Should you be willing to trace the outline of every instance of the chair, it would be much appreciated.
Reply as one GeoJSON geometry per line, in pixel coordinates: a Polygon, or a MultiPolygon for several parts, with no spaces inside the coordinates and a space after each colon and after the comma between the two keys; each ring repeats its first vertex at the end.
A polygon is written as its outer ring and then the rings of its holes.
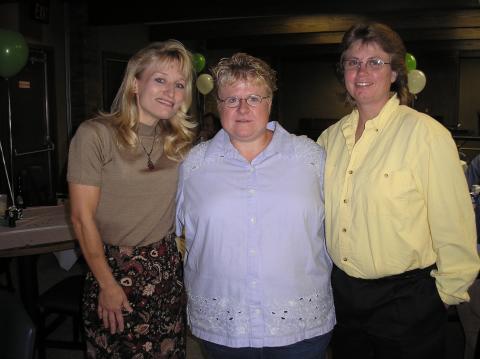
{"type": "Polygon", "coordinates": [[[62,280],[45,291],[39,298],[40,321],[39,325],[38,346],[39,359],[44,359],[46,354],[46,348],[50,347],[55,348],[81,350],[85,350],[85,344],[80,334],[82,320],[81,307],[84,279],[84,275],[73,275],[62,280]],[[65,322],[69,316],[72,320],[73,330],[72,341],[51,339],[49,337],[52,332],[65,322]]]}
{"type": "Polygon", "coordinates": [[[4,257],[6,258],[0,258],[0,275],[4,275],[5,277],[5,283],[0,284],[0,288],[5,289],[11,292],[15,291],[14,290],[13,282],[10,270],[10,266],[11,258],[4,257]]]}
{"type": "Polygon", "coordinates": [[[20,300],[12,293],[5,290],[0,290],[0,345],[3,359],[34,359],[35,335],[36,331],[33,323],[31,319],[28,315],[20,300]]]}

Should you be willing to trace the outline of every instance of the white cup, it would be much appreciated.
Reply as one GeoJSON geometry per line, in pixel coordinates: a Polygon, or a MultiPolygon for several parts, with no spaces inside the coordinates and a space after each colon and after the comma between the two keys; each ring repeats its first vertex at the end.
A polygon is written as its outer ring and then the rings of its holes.
{"type": "Polygon", "coordinates": [[[4,214],[7,208],[7,195],[5,194],[0,194],[0,218],[4,214]]]}
{"type": "Polygon", "coordinates": [[[472,190],[473,194],[478,195],[480,195],[480,185],[475,184],[473,185],[472,186],[472,190]]]}

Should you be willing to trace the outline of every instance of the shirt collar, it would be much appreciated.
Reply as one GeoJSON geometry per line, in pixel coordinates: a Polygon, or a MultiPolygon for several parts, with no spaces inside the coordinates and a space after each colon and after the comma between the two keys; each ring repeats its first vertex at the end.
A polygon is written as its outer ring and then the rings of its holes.
{"type": "MultiPolygon", "coordinates": [[[[272,121],[267,124],[267,129],[273,131],[273,136],[271,141],[268,145],[257,158],[263,157],[261,158],[269,157],[277,153],[287,156],[291,156],[294,150],[293,145],[289,139],[291,135],[276,121],[272,121]]],[[[209,142],[206,152],[205,158],[220,157],[241,157],[236,148],[231,143],[228,135],[222,128],[209,142]]]]}
{"type": "MultiPolygon", "coordinates": [[[[399,106],[399,100],[396,92],[387,102],[383,107],[377,116],[372,119],[367,121],[365,125],[365,129],[373,129],[382,130],[390,121],[392,117],[391,115],[399,106]]],[[[357,109],[354,109],[350,115],[348,115],[342,125],[342,130],[344,137],[348,139],[354,138],[355,133],[357,126],[359,118],[359,114],[357,109]]]]}

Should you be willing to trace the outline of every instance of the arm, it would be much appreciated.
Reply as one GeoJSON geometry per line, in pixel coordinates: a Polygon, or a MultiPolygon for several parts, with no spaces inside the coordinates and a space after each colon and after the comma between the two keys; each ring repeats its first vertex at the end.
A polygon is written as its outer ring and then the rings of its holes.
{"type": "Polygon", "coordinates": [[[98,303],[98,312],[99,318],[103,321],[105,328],[109,328],[112,334],[123,331],[124,325],[122,309],[133,311],[122,288],[116,281],[113,276],[104,254],[103,243],[97,228],[94,217],[100,196],[100,188],[95,186],[83,185],[70,183],[69,187],[71,202],[71,218],[75,234],[80,244],[85,259],[99,284],[100,288],[98,303]]]}
{"type": "Polygon", "coordinates": [[[183,202],[184,198],[183,194],[184,176],[184,167],[182,162],[179,167],[179,176],[176,195],[176,236],[181,238],[184,234],[183,232],[185,221],[183,207],[183,202]]]}
{"type": "Polygon", "coordinates": [[[430,140],[428,162],[423,162],[423,170],[427,171],[423,177],[424,192],[426,196],[428,219],[432,240],[433,248],[437,256],[436,262],[438,270],[434,272],[437,288],[442,299],[447,304],[456,304],[469,300],[467,290],[477,276],[479,265],[479,259],[476,248],[476,235],[474,214],[464,175],[460,166],[457,151],[453,140],[447,134],[441,135],[435,134],[430,140]]]}

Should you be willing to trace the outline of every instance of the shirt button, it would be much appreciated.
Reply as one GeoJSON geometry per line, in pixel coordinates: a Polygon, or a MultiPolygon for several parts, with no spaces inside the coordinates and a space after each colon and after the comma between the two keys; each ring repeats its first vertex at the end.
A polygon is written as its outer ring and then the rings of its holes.
{"type": "Polygon", "coordinates": [[[255,314],[258,315],[261,313],[260,309],[255,309],[255,314]]]}
{"type": "Polygon", "coordinates": [[[255,256],[256,254],[256,250],[252,249],[249,250],[250,255],[255,256]]]}
{"type": "Polygon", "coordinates": [[[257,223],[256,222],[256,221],[255,217],[251,217],[253,218],[250,218],[250,222],[253,224],[257,223]]]}
{"type": "Polygon", "coordinates": [[[255,171],[254,167],[250,167],[249,170],[250,172],[254,172],[255,171]]]}
{"type": "Polygon", "coordinates": [[[347,257],[343,257],[342,259],[344,262],[348,261],[347,257]]]}
{"type": "Polygon", "coordinates": [[[380,129],[375,129],[375,132],[378,132],[379,130],[380,129]]]}
{"type": "Polygon", "coordinates": [[[342,232],[347,232],[347,229],[346,228],[342,228],[342,232]]]}
{"type": "Polygon", "coordinates": [[[384,175],[385,178],[389,177],[389,175],[390,174],[386,173],[384,175]]]}
{"type": "Polygon", "coordinates": [[[256,281],[252,281],[251,284],[252,287],[255,287],[257,283],[256,281]]]}
{"type": "Polygon", "coordinates": [[[344,203],[348,203],[348,200],[346,199],[343,200],[344,203]]]}
{"type": "Polygon", "coordinates": [[[255,192],[255,189],[250,189],[249,188],[248,193],[251,195],[255,194],[256,190],[255,192]]]}
{"type": "Polygon", "coordinates": [[[349,174],[353,174],[353,170],[349,170],[348,173],[349,174]]]}

